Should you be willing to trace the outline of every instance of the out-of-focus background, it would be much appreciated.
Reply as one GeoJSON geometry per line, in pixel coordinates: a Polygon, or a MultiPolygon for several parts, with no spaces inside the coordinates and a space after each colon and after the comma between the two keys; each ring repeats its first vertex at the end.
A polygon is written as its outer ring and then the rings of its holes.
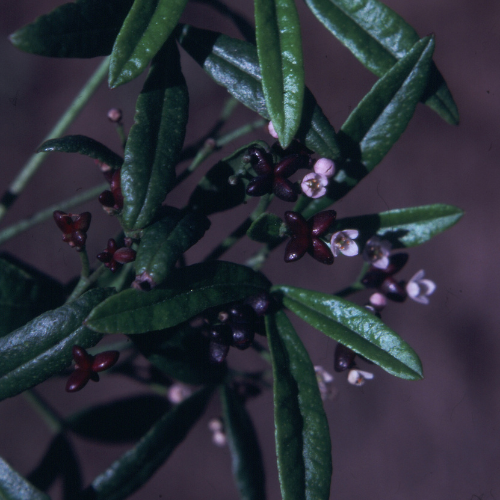
{"type": "MultiPolygon", "coordinates": [[[[411,23],[421,36],[436,33],[435,60],[450,87],[460,111],[461,123],[457,128],[447,124],[421,104],[406,132],[375,171],[335,207],[340,217],[440,202],[459,206],[467,212],[459,224],[422,247],[410,250],[410,261],[399,275],[406,280],[421,268],[438,285],[429,305],[390,303],[382,318],[411,344],[422,359],[426,378],[418,383],[395,379],[376,367],[374,379],[361,388],[348,385],[344,374],[335,375],[336,398],[325,403],[332,435],[334,472],[331,498],[428,500],[433,499],[480,500],[500,499],[500,414],[499,255],[500,243],[498,193],[500,189],[500,3],[489,0],[389,1],[389,5],[411,23]]],[[[100,61],[48,59],[20,52],[8,43],[7,35],[60,3],[53,0],[4,0],[0,7],[0,131],[1,164],[0,191],[4,191],[100,61]]],[[[207,420],[221,412],[216,398],[199,424],[145,488],[132,495],[133,499],[179,498],[224,500],[238,498],[231,476],[229,451],[212,445],[207,420]]],[[[307,83],[333,125],[337,129],[376,80],[315,19],[302,2],[298,2],[304,38],[307,83]]],[[[103,181],[100,173],[90,159],[59,153],[47,161],[2,222],[2,228],[48,205],[103,181]]],[[[50,431],[22,396],[0,403],[0,455],[21,473],[29,473],[42,457],[50,441],[50,431]]],[[[79,272],[78,256],[60,241],[60,233],[51,220],[6,243],[3,248],[65,282],[79,272]]],[[[349,283],[355,276],[361,260],[339,257],[330,269],[306,257],[300,263],[284,265],[280,248],[263,270],[274,281],[333,293],[349,283]]],[[[132,124],[135,99],[142,85],[143,78],[111,92],[103,85],[67,133],[87,134],[119,152],[119,140],[105,113],[111,106],[123,109],[126,128],[132,124]]],[[[191,98],[188,145],[209,129],[227,96],[184,54],[182,60],[191,98]]],[[[64,393],[64,378],[53,378],[38,388],[63,416],[87,405],[142,392],[140,384],[125,384],[123,378],[110,376],[76,394],[64,393]]],[[[275,461],[271,396],[269,392],[248,403],[263,447],[269,500],[280,498],[275,461]]],[[[85,485],[129,447],[124,445],[107,447],[75,437],[72,441],[81,459],[85,485]]],[[[191,263],[203,257],[250,210],[245,206],[231,214],[214,215],[208,236],[190,252],[191,263]]],[[[88,244],[91,256],[102,250],[118,226],[94,201],[78,209],[94,213],[88,244]]],[[[296,326],[315,363],[332,372],[334,342],[297,320],[296,326]]],[[[183,17],[186,22],[238,35],[230,23],[210,8],[192,2],[183,17]]],[[[241,262],[256,248],[243,242],[226,255],[226,259],[241,262]]],[[[229,354],[232,366],[251,366],[256,360],[249,351],[229,354]]],[[[253,119],[255,115],[242,107],[225,130],[253,119]]],[[[233,0],[232,8],[252,19],[251,1],[233,0]]],[[[168,204],[181,207],[185,202],[185,189],[169,194],[168,204]]],[[[264,129],[244,139],[269,139],[264,129]]],[[[282,214],[288,205],[276,203],[275,212],[282,214]]],[[[354,296],[353,301],[363,304],[368,295],[354,296]]],[[[50,490],[56,499],[60,493],[60,483],[50,490]]],[[[204,173],[217,157],[199,169],[204,173]]]]}

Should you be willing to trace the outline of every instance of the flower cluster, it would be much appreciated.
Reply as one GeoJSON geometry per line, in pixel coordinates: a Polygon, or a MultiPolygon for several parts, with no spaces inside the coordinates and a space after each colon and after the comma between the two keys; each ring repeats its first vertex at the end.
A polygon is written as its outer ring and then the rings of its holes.
{"type": "Polygon", "coordinates": [[[301,183],[301,189],[306,196],[316,199],[326,195],[329,179],[335,174],[335,165],[332,160],[325,158],[321,158],[316,161],[313,168],[315,171],[305,175],[301,183]]]}
{"type": "Polygon", "coordinates": [[[97,259],[113,272],[117,271],[123,264],[134,261],[136,257],[136,253],[133,249],[126,247],[119,247],[114,239],[109,239],[105,250],[97,255],[97,259]]]}
{"type": "Polygon", "coordinates": [[[81,251],[84,249],[87,237],[86,233],[90,227],[91,215],[88,211],[80,214],[73,214],[60,211],[54,211],[53,217],[58,227],[63,233],[63,241],[69,244],[69,246],[74,247],[77,251],[81,251]]]}

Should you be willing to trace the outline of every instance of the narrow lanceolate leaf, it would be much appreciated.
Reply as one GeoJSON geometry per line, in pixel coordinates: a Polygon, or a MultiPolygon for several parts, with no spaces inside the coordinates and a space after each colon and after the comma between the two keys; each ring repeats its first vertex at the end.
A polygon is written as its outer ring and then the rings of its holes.
{"type": "Polygon", "coordinates": [[[231,453],[233,474],[241,500],[266,500],[264,470],[261,452],[253,424],[242,400],[232,389],[226,385],[221,388],[224,427],[231,453]]]}
{"type": "Polygon", "coordinates": [[[186,212],[170,207],[165,207],[165,214],[161,219],[145,229],[142,235],[135,262],[136,274],[140,276],[144,273],[157,285],[163,283],[174,267],[179,258],[192,246],[203,237],[204,233],[210,226],[210,221],[206,216],[200,213],[186,212]]]}
{"type": "Polygon", "coordinates": [[[212,389],[202,389],[164,415],[142,438],[135,447],[126,452],[105,471],[95,479],[84,494],[86,498],[91,498],[95,500],[118,500],[125,499],[149,480],[149,479],[168,458],[177,446],[184,440],[188,433],[203,413],[212,393],[212,389]]]}
{"type": "Polygon", "coordinates": [[[254,0],[257,50],[262,76],[262,83],[267,109],[282,146],[287,147],[297,132],[300,124],[303,104],[304,86],[304,74],[299,20],[295,5],[294,0],[254,0]]]}
{"type": "MultiPolygon", "coordinates": [[[[346,46],[360,62],[378,76],[383,76],[396,62],[407,54],[420,37],[408,23],[391,9],[377,0],[304,0],[323,25],[346,46]]],[[[431,73],[431,77],[422,99],[445,120],[451,124],[457,124],[459,119],[458,109],[442,76],[433,63],[431,73]]]]}
{"type": "Polygon", "coordinates": [[[100,340],[101,336],[81,325],[84,319],[94,307],[112,293],[108,290],[96,289],[88,292],[75,301],[48,312],[42,314],[22,327],[1,338],[0,339],[0,356],[2,360],[0,364],[0,400],[13,396],[45,380],[71,364],[72,358],[72,347],[76,344],[85,348],[93,346],[100,340]]]}
{"type": "Polygon", "coordinates": [[[134,0],[78,0],[75,2],[67,3],[58,7],[51,12],[39,17],[32,23],[28,24],[11,35],[10,40],[16,47],[24,51],[34,54],[53,57],[90,58],[110,54],[116,38],[134,0]]]}
{"type": "Polygon", "coordinates": [[[391,374],[406,379],[415,380],[423,378],[421,362],[414,350],[400,337],[380,320],[366,309],[333,295],[287,286],[276,286],[273,290],[282,294],[283,304],[302,319],[323,333],[377,364],[391,374]]]}
{"type": "Polygon", "coordinates": [[[266,327],[273,368],[274,388],[274,406],[276,449],[281,490],[283,500],[328,500],[330,493],[330,484],[332,471],[331,446],[327,419],[324,410],[313,365],[304,346],[284,312],[280,311],[275,315],[266,316],[266,327]]]}
{"type": "Polygon", "coordinates": [[[3,500],[50,500],[50,497],[40,491],[31,484],[23,477],[19,474],[6,462],[0,457],[0,498],[3,500]]]}
{"type": "Polygon", "coordinates": [[[43,152],[54,152],[77,153],[84,155],[97,160],[115,169],[120,168],[123,163],[123,158],[118,155],[103,144],[89,137],[81,135],[72,135],[59,138],[51,139],[43,143],[37,150],[38,153],[43,152]]]}
{"type": "Polygon", "coordinates": [[[130,81],[140,75],[168,38],[175,27],[185,7],[187,0],[135,0],[133,5],[116,39],[110,62],[109,81],[110,89],[130,81]]]}
{"type": "Polygon", "coordinates": [[[434,47],[434,41],[431,36],[418,41],[410,52],[397,63],[378,81],[352,112],[342,127],[338,135],[344,155],[347,159],[331,183],[325,196],[312,201],[302,215],[307,218],[329,206],[344,196],[382,160],[406,128],[424,91],[427,84],[434,47]]]}
{"type": "Polygon", "coordinates": [[[121,182],[124,204],[122,215],[122,224],[126,230],[142,229],[151,223],[167,194],[175,186],[175,167],[179,159],[184,140],[188,113],[188,91],[180,66],[179,54],[174,39],[168,41],[154,59],[150,72],[136,104],[135,122],[130,131],[125,150],[125,159],[121,173],[121,182]]]}
{"type": "Polygon", "coordinates": [[[376,234],[383,239],[390,241],[394,248],[400,248],[416,246],[426,242],[436,235],[456,224],[463,214],[462,210],[454,206],[442,204],[431,205],[392,210],[381,213],[341,219],[336,222],[334,231],[356,228],[361,232],[357,241],[361,246],[371,237],[376,234]]]}
{"type": "Polygon", "coordinates": [[[244,266],[228,262],[218,261],[199,264],[176,270],[162,289],[157,288],[147,293],[132,289],[126,290],[116,295],[116,300],[108,299],[92,311],[85,323],[89,328],[102,333],[123,333],[128,334],[143,333],[172,327],[190,319],[209,308],[240,300],[269,289],[270,283],[263,275],[244,266]]]}
{"type": "MultiPolygon", "coordinates": [[[[246,106],[255,111],[265,118],[270,119],[262,86],[262,79],[256,47],[250,43],[215,32],[196,28],[185,24],[179,32],[179,42],[182,46],[203,68],[217,83],[225,87],[232,95],[246,106]]],[[[308,148],[325,157],[336,159],[340,157],[335,131],[323,113],[310,91],[306,87],[304,95],[304,104],[302,110],[302,117],[296,137],[305,143],[308,148]]]]}

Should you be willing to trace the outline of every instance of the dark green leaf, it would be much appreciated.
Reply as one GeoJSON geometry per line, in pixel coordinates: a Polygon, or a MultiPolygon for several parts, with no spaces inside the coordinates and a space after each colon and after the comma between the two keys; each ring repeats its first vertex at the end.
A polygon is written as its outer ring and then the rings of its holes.
{"type": "Polygon", "coordinates": [[[0,498],[3,500],[50,500],[49,496],[41,492],[37,489],[13,469],[0,456],[0,498]]]}
{"type": "Polygon", "coordinates": [[[15,259],[7,254],[2,254],[0,261],[0,337],[23,325],[46,310],[56,307],[64,302],[64,289],[62,285],[48,276],[15,259]]]}
{"type": "Polygon", "coordinates": [[[95,479],[85,493],[84,498],[95,500],[118,500],[125,499],[149,480],[149,479],[168,458],[173,451],[185,438],[193,426],[203,413],[212,393],[212,389],[204,389],[199,391],[170,411],[165,414],[136,445],[116,461],[104,472],[95,479]]]}
{"type": "Polygon", "coordinates": [[[102,333],[121,333],[128,334],[143,333],[172,327],[190,319],[209,308],[243,299],[269,289],[270,283],[264,276],[244,266],[228,262],[218,261],[198,264],[177,270],[173,273],[168,281],[168,287],[154,289],[147,293],[132,289],[126,290],[109,299],[94,309],[85,322],[88,327],[102,333]]]}
{"type": "Polygon", "coordinates": [[[232,389],[226,385],[221,388],[224,427],[232,457],[232,469],[241,500],[265,500],[265,478],[261,452],[253,424],[243,402],[240,398],[232,389]]]}
{"type": "Polygon", "coordinates": [[[403,378],[413,380],[421,379],[423,375],[420,359],[411,347],[379,319],[366,309],[333,295],[287,286],[276,286],[273,290],[283,294],[283,304],[306,322],[330,337],[377,364],[393,375],[403,378]]]}
{"type": "Polygon", "coordinates": [[[51,139],[43,143],[37,150],[38,153],[43,152],[54,152],[77,153],[88,156],[110,166],[114,169],[120,168],[123,163],[123,159],[103,144],[91,138],[80,135],[71,135],[60,138],[51,139]]]}
{"type": "Polygon", "coordinates": [[[251,239],[263,243],[268,243],[272,245],[279,243],[282,238],[280,231],[283,223],[282,219],[274,214],[268,213],[263,213],[255,220],[247,231],[247,236],[251,239]]]}
{"type": "Polygon", "coordinates": [[[125,159],[121,174],[121,183],[124,200],[122,222],[126,230],[142,229],[151,223],[167,194],[175,186],[175,167],[179,159],[184,139],[188,114],[188,94],[186,84],[180,68],[179,52],[172,38],[154,58],[150,72],[136,104],[135,122],[130,131],[125,150],[125,159]]]}
{"type": "Polygon", "coordinates": [[[373,87],[352,112],[342,127],[338,135],[346,160],[330,184],[326,195],[311,202],[302,215],[307,218],[329,206],[344,196],[380,162],[405,130],[413,114],[427,83],[434,45],[433,37],[428,37],[417,42],[410,52],[392,67],[373,87]]]}
{"type": "Polygon", "coordinates": [[[76,344],[86,348],[93,346],[101,339],[101,335],[95,333],[82,325],[83,321],[93,308],[112,293],[110,290],[96,289],[88,292],[73,302],[62,306],[54,310],[44,313],[20,328],[5,336],[0,338],[0,353],[2,360],[0,367],[0,400],[13,396],[45,380],[54,374],[59,372],[72,362],[72,347],[76,344]]]}
{"type": "Polygon", "coordinates": [[[164,207],[164,213],[162,219],[148,227],[144,230],[137,253],[135,264],[136,274],[142,276],[144,272],[157,285],[163,283],[174,267],[179,258],[204,235],[205,231],[210,227],[210,222],[206,216],[200,213],[187,212],[171,207],[164,207]]]}
{"type": "Polygon", "coordinates": [[[304,73],[299,19],[295,5],[294,0],[254,0],[255,10],[256,38],[258,55],[262,76],[262,83],[267,109],[282,146],[287,147],[295,136],[300,125],[304,91],[304,73]]]}
{"type": "MultiPolygon", "coordinates": [[[[215,32],[199,29],[185,24],[179,34],[179,41],[182,46],[204,69],[217,83],[225,87],[239,101],[265,118],[270,118],[266,105],[261,80],[261,75],[256,48],[252,44],[215,32]]],[[[322,156],[334,159],[338,159],[340,155],[334,130],[323,113],[310,91],[306,88],[304,98],[301,124],[296,137],[301,140],[311,149],[322,156]]]]}
{"type": "MultiPolygon", "coordinates": [[[[324,26],[346,46],[360,62],[378,76],[383,76],[396,62],[407,54],[420,37],[411,26],[402,18],[387,6],[377,0],[358,0],[354,2],[350,0],[305,0],[312,11],[324,26]]],[[[433,63],[429,82],[422,100],[450,124],[458,124],[459,117],[457,108],[442,76],[433,63]]]]}
{"type": "Polygon", "coordinates": [[[341,219],[336,222],[335,231],[347,229],[357,229],[361,232],[358,241],[362,247],[370,237],[376,234],[382,238],[391,242],[393,248],[400,248],[416,246],[425,242],[454,225],[463,216],[463,211],[455,206],[440,204],[429,205],[402,209],[397,209],[381,213],[341,219]]]}
{"type": "Polygon", "coordinates": [[[134,0],[78,0],[75,2],[62,5],[51,12],[41,16],[32,23],[25,26],[14,33],[10,37],[11,42],[19,49],[34,54],[52,57],[89,58],[110,54],[114,43],[123,22],[134,0]]]}
{"type": "Polygon", "coordinates": [[[168,38],[175,27],[185,7],[187,0],[135,0],[133,5],[116,39],[111,58],[109,76],[109,87],[113,88],[130,81],[140,75],[168,38]]]}
{"type": "Polygon", "coordinates": [[[304,346],[284,312],[280,311],[275,315],[266,316],[266,327],[273,368],[274,388],[274,405],[276,449],[281,490],[283,500],[328,500],[330,493],[330,484],[332,471],[331,446],[327,419],[324,410],[313,365],[304,346]]]}
{"type": "Polygon", "coordinates": [[[82,437],[110,443],[134,442],[141,438],[151,427],[171,406],[165,397],[153,395],[138,395],[85,409],[68,417],[65,421],[68,429],[82,437]]]}
{"type": "Polygon", "coordinates": [[[177,326],[167,330],[139,335],[135,335],[131,337],[139,351],[156,367],[171,377],[187,384],[197,385],[213,383],[219,383],[226,373],[227,368],[226,364],[215,364],[211,362],[209,350],[209,339],[198,329],[193,327],[187,323],[183,323],[177,326]]]}

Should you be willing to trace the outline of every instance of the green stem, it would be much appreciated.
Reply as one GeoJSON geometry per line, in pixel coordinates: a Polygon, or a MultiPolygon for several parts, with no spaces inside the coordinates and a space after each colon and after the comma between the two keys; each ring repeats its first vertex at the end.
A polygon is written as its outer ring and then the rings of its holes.
{"type": "MultiPolygon", "coordinates": [[[[109,66],[109,58],[106,58],[100,65],[78,94],[69,107],[54,127],[43,140],[44,141],[61,136],[82,110],[105,77],[109,66]]],[[[0,200],[0,220],[3,218],[18,196],[26,186],[32,177],[47,158],[48,153],[39,153],[33,155],[25,165],[0,200]]]]}
{"type": "Polygon", "coordinates": [[[79,297],[91,286],[96,282],[106,269],[103,263],[91,274],[87,277],[81,276],[79,281],[75,287],[73,291],[65,303],[69,303],[75,300],[79,297]]]}
{"type": "Polygon", "coordinates": [[[46,403],[44,399],[39,396],[33,389],[24,392],[23,395],[25,398],[37,412],[55,435],[59,434],[64,428],[64,420],[46,403]]]}
{"type": "Polygon", "coordinates": [[[251,225],[267,208],[271,202],[272,196],[270,195],[263,195],[260,200],[259,203],[252,213],[226,238],[203,260],[205,261],[216,260],[239,241],[244,236],[251,225]]]}
{"type": "Polygon", "coordinates": [[[38,212],[38,213],[26,219],[21,220],[10,226],[0,231],[0,244],[4,243],[15,236],[44,221],[52,218],[53,212],[57,210],[66,211],[71,208],[96,197],[104,190],[109,188],[109,183],[103,183],[64,201],[59,202],[38,212]]]}
{"type": "Polygon", "coordinates": [[[362,267],[357,279],[349,286],[333,294],[339,297],[346,297],[352,294],[365,289],[366,288],[361,281],[370,267],[370,263],[365,262],[362,267]]]}
{"type": "Polygon", "coordinates": [[[88,256],[88,254],[85,247],[79,253],[78,251],[80,258],[82,267],[81,274],[81,279],[83,279],[87,280],[90,274],[90,266],[88,256]]]}

